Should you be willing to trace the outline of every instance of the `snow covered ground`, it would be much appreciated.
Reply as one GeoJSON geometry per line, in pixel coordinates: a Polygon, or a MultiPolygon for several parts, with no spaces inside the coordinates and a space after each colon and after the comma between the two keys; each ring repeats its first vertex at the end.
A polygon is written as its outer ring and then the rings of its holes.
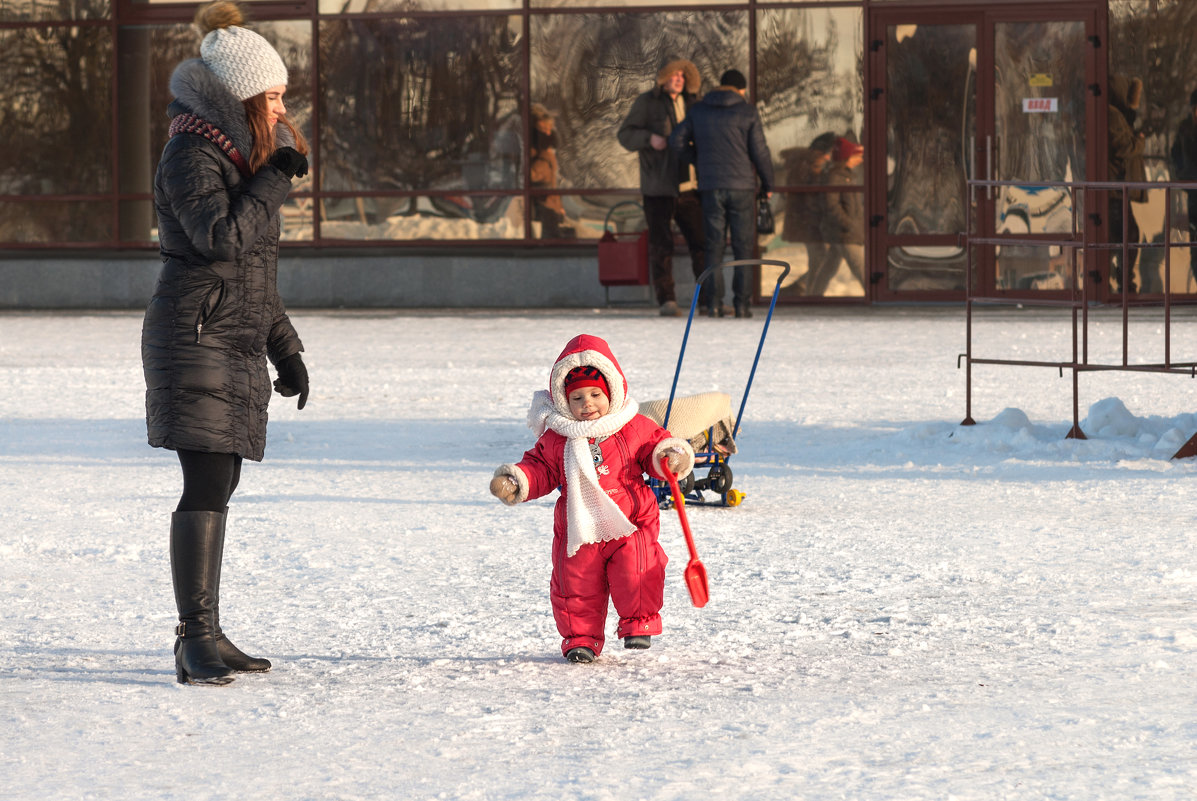
{"type": "MultiPolygon", "coordinates": [[[[174,455],[145,445],[138,314],[2,314],[0,325],[0,799],[563,799],[1192,799],[1197,789],[1197,576],[1192,491],[1197,465],[1168,458],[1197,428],[1191,378],[1106,372],[1081,376],[1082,441],[1063,438],[1071,423],[1071,381],[1048,368],[976,367],[972,427],[965,427],[962,309],[783,310],[772,322],[732,463],[743,506],[688,509],[713,599],[703,610],[691,606],[681,577],[687,555],[674,511],[664,512],[662,541],[670,556],[664,632],[645,653],[611,647],[591,666],[563,662],[547,599],[552,498],[506,509],[486,493],[491,470],[529,445],[525,406],[563,344],[577,332],[608,338],[639,400],[667,396],[685,323],[643,311],[476,313],[295,313],[314,387],[306,410],[275,397],[265,463],[247,465],[231,508],[221,618],[236,643],[275,662],[275,670],[219,689],[177,686],[170,652],[174,614],[166,550],[167,524],[181,485],[174,455]]],[[[727,390],[738,409],[763,317],[695,321],[678,391],[727,390]]],[[[1070,353],[1069,327],[1057,312],[1009,309],[981,313],[974,339],[979,357],[1063,359],[1070,353]]],[[[1131,361],[1163,358],[1158,312],[1135,316],[1131,361]]],[[[1096,313],[1091,357],[1114,359],[1121,335],[1115,314],[1096,313]]],[[[1197,316],[1175,321],[1172,358],[1194,359],[1197,316]]]]}

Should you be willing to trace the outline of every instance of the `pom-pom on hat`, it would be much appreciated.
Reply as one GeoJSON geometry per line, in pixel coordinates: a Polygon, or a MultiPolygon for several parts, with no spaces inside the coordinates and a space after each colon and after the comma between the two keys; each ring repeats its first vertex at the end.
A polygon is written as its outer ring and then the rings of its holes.
{"type": "Polygon", "coordinates": [[[229,0],[218,0],[198,10],[196,24],[204,36],[200,49],[202,61],[221,82],[240,102],[276,86],[288,84],[287,70],[277,51],[261,35],[240,26],[245,19],[239,7],[229,0]]]}
{"type": "Polygon", "coordinates": [[[846,138],[840,137],[836,143],[834,159],[840,162],[846,161],[851,157],[863,153],[863,147],[859,144],[852,141],[846,138]]]}
{"type": "Polygon", "coordinates": [[[564,379],[564,390],[567,397],[571,393],[577,389],[590,386],[597,387],[609,398],[611,393],[608,383],[600,370],[594,366],[584,365],[571,369],[564,379]]]}

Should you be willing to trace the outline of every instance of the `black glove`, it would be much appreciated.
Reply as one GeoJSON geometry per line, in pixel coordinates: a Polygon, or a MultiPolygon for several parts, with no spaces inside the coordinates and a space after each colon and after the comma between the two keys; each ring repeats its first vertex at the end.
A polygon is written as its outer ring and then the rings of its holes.
{"type": "Polygon", "coordinates": [[[284,146],[274,151],[269,160],[269,164],[285,174],[288,178],[305,176],[308,171],[308,159],[292,147],[284,146]]]}
{"type": "Polygon", "coordinates": [[[300,354],[297,352],[277,362],[278,378],[273,382],[274,390],[284,397],[299,395],[298,409],[302,410],[305,406],[309,391],[309,381],[307,371],[300,354]]]}

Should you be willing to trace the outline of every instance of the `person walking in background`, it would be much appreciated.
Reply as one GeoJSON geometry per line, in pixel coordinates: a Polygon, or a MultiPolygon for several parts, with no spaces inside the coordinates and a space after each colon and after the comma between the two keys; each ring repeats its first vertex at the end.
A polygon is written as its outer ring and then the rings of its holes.
{"type": "MultiPolygon", "coordinates": [[[[1146,171],[1143,156],[1145,145],[1144,136],[1133,129],[1142,94],[1142,80],[1119,75],[1112,76],[1109,83],[1108,132],[1108,181],[1146,182],[1146,171]]],[[[1123,255],[1120,249],[1111,251],[1111,276],[1115,285],[1115,291],[1122,292],[1124,286],[1129,293],[1136,293],[1136,287],[1134,275],[1138,252],[1135,246],[1127,249],[1126,265],[1122,265],[1123,255]]],[[[1110,192],[1108,201],[1110,242],[1124,242],[1123,192],[1110,192]]],[[[1134,246],[1139,242],[1140,231],[1130,203],[1146,201],[1146,189],[1129,189],[1125,192],[1128,201],[1125,222],[1127,244],[1134,246]]]]}
{"type": "MultiPolygon", "coordinates": [[[[683,164],[697,164],[698,184],[702,200],[707,248],[706,264],[717,267],[722,264],[726,238],[729,230],[734,258],[738,260],[752,260],[756,241],[755,200],[757,193],[771,198],[774,181],[772,161],[757,108],[746,101],[747,80],[738,70],[730,69],[721,76],[720,85],[692,107],[686,118],[671,132],[670,145],[683,164]]],[[[734,312],[737,317],[751,317],[751,294],[745,269],[737,266],[733,279],[734,312]]],[[[707,306],[707,316],[724,316],[722,271],[717,268],[708,279],[710,295],[707,306]]]]}
{"type": "MultiPolygon", "coordinates": [[[[656,77],[656,87],[636,97],[616,136],[624,148],[639,154],[640,186],[647,229],[650,274],[661,316],[679,316],[681,312],[677,305],[672,260],[674,241],[671,224],[675,220],[689,248],[692,272],[697,280],[705,268],[705,243],[703,214],[693,164],[681,164],[668,143],[670,133],[685,117],[701,86],[701,78],[694,64],[686,59],[670,59],[662,66],[656,77]]],[[[700,286],[699,304],[705,308],[707,304],[700,286]]]]}
{"type": "Polygon", "coordinates": [[[295,178],[307,174],[306,141],[287,118],[283,99],[288,78],[286,67],[274,48],[261,36],[241,26],[245,16],[237,4],[223,0],[200,8],[195,21],[203,36],[199,58],[182,61],[171,76],[170,132],[153,181],[163,267],[144,317],[141,343],[149,445],[176,451],[182,470],[183,492],[171,520],[169,547],[172,578],[179,620],[175,649],[176,679],[181,683],[228,684],[236,671],[262,672],[271,669],[269,660],[247,656],[222,633],[219,615],[219,594],[228,505],[239,479],[243,459],[263,459],[271,384],[266,361],[278,368],[274,389],[285,397],[297,396],[300,410],[308,398],[308,376],[300,352],[304,349],[278,294],[276,276],[281,207],[295,178]]]}
{"type": "Polygon", "coordinates": [[[694,452],[689,443],[675,436],[639,412],[638,404],[629,396],[626,379],[608,344],[599,337],[584,334],[572,337],[553,364],[547,389],[535,392],[527,420],[539,439],[517,464],[505,464],[496,469],[490,484],[491,493],[509,507],[560,490],[553,517],[551,601],[565,659],[577,663],[591,663],[603,650],[608,603],[612,601],[619,616],[617,635],[628,649],[649,649],[652,635],[661,634],[666,556],[658,541],[660,524],[657,498],[644,479],[645,473],[662,479],[662,458],[671,472],[682,478],[693,470],[694,452]]]}
{"type": "MultiPolygon", "coordinates": [[[[532,189],[555,189],[558,185],[557,139],[555,131],[555,115],[539,103],[532,103],[531,110],[532,122],[529,171],[532,189]]],[[[556,239],[565,237],[572,232],[567,230],[564,224],[566,217],[561,197],[555,194],[533,196],[533,220],[541,224],[540,239],[556,239]]]]}
{"type": "MultiPolygon", "coordinates": [[[[820,195],[818,220],[822,240],[826,243],[823,260],[814,270],[806,286],[807,295],[823,296],[839,269],[841,261],[846,261],[852,274],[866,291],[864,249],[863,193],[850,191],[831,191],[820,195]]],[[[837,137],[830,168],[825,173],[825,184],[834,187],[856,186],[855,170],[863,161],[863,147],[847,138],[837,137]]]]}
{"type": "MultiPolygon", "coordinates": [[[[803,243],[807,258],[807,270],[795,283],[795,291],[800,295],[808,295],[807,286],[824,259],[828,248],[823,239],[820,222],[822,195],[814,192],[790,192],[785,199],[782,233],[786,241],[803,243]]],[[[787,176],[787,183],[792,186],[823,185],[825,172],[839,138],[834,132],[826,132],[814,138],[808,147],[787,149],[780,154],[787,176]]]]}

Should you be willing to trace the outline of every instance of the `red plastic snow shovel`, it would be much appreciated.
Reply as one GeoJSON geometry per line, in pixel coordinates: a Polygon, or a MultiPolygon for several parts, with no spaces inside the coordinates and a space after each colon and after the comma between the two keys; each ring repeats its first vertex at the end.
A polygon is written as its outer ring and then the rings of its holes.
{"type": "Polygon", "coordinates": [[[667,459],[661,459],[661,472],[665,475],[670,487],[691,559],[684,571],[685,582],[694,606],[700,608],[706,605],[709,599],[708,579],[705,567],[698,557],[685,510],[683,494],[680,490],[677,479],[667,466],[667,459]]]}

